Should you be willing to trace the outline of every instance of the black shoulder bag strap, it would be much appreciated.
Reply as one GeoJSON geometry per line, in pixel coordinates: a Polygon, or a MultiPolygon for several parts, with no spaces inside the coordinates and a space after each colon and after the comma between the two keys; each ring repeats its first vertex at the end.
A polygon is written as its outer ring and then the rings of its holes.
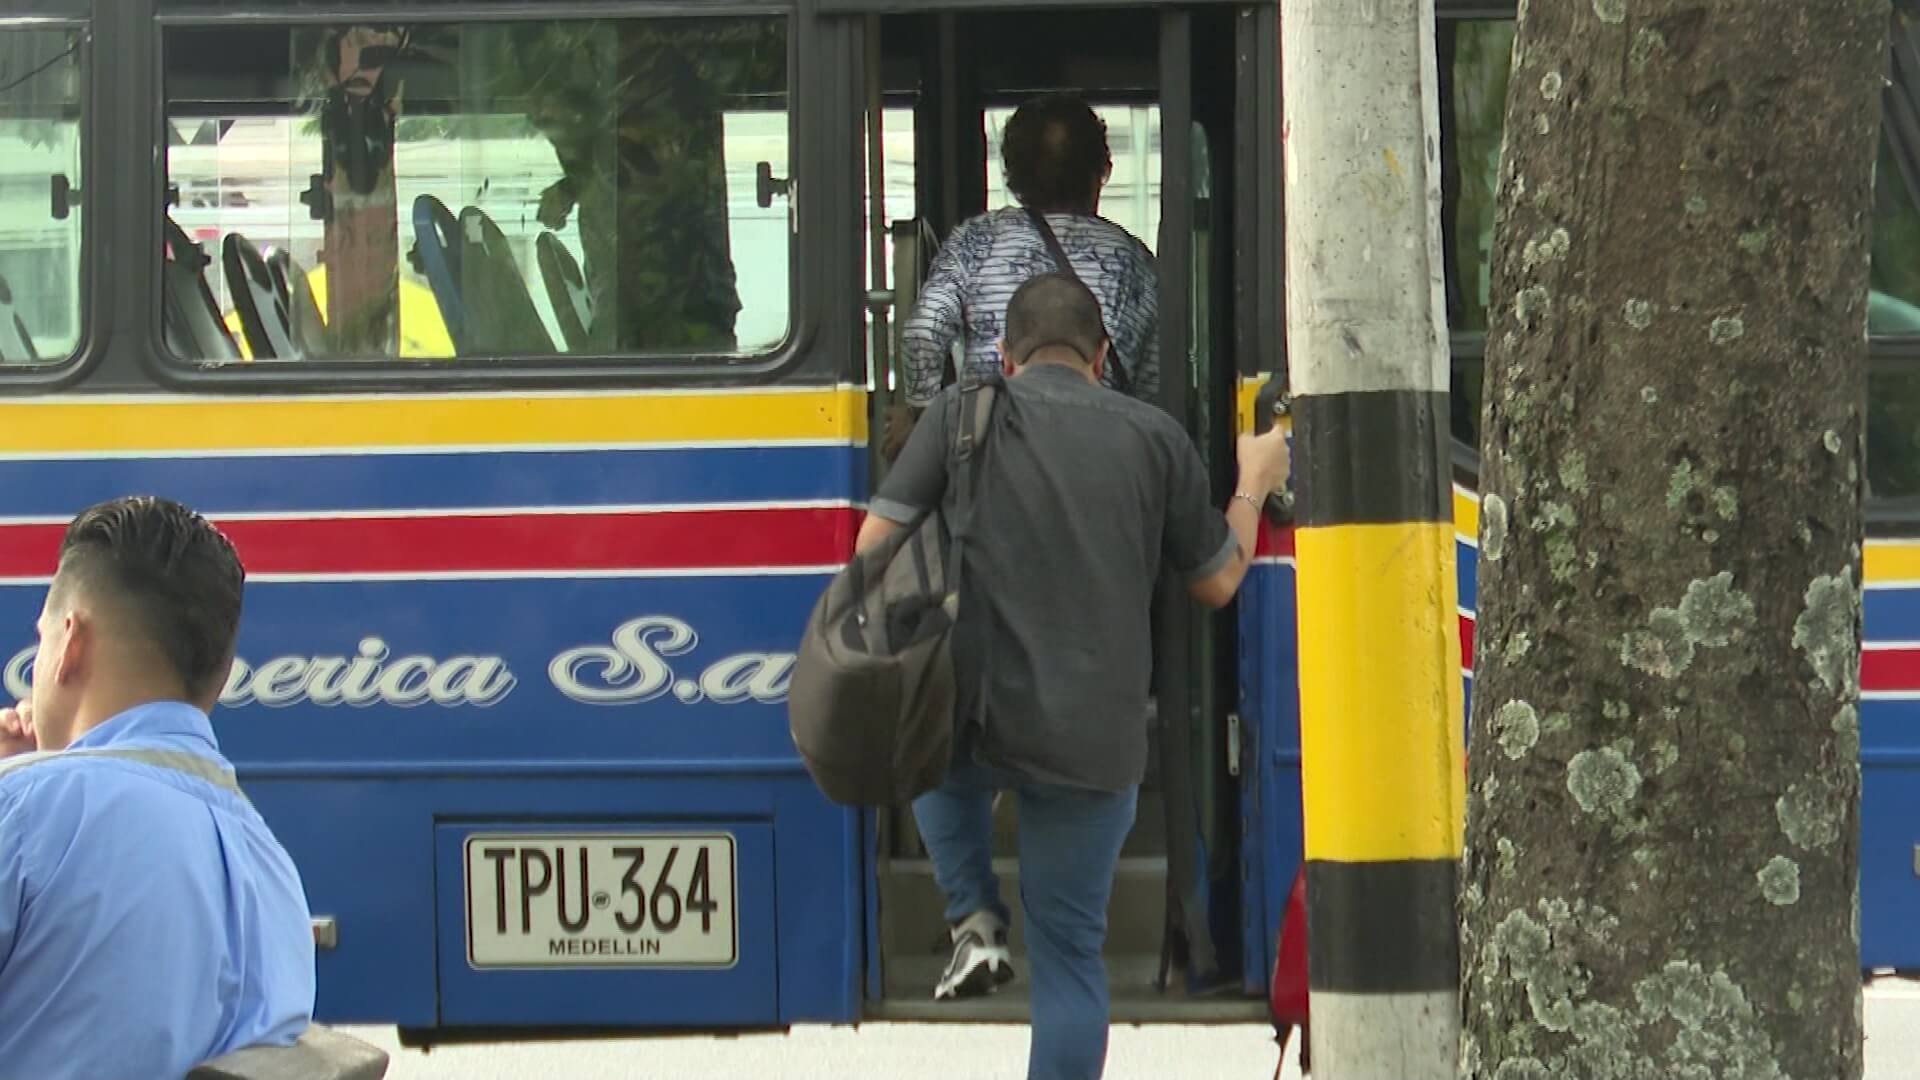
{"type": "MultiPolygon", "coordinates": [[[[1028,206],[1024,211],[1041,235],[1059,271],[1078,281],[1082,280],[1073,269],[1071,262],[1044,215],[1028,206]]],[[[1108,359],[1113,371],[1115,389],[1124,394],[1131,394],[1131,380],[1119,352],[1118,345],[1115,341],[1110,347],[1108,359]]]]}
{"type": "MultiPolygon", "coordinates": [[[[962,384],[950,453],[951,473],[955,487],[954,509],[949,522],[948,575],[949,588],[947,602],[950,614],[957,616],[964,573],[966,541],[973,525],[978,487],[979,452],[989,431],[998,388],[997,376],[984,379],[970,379],[962,384]]],[[[956,716],[956,736],[962,719],[984,726],[985,674],[983,665],[973,699],[973,715],[964,718],[956,716]]],[[[983,647],[978,653],[984,666],[985,652],[983,647]]]]}

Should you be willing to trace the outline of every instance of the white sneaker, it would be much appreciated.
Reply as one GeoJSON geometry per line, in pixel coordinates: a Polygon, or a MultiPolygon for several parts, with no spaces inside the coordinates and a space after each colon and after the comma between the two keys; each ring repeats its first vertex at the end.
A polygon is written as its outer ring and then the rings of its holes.
{"type": "Polygon", "coordinates": [[[988,994],[1015,977],[1007,942],[1007,927],[992,912],[984,910],[970,916],[952,928],[953,952],[950,962],[934,991],[934,1000],[949,1000],[988,994]]]}

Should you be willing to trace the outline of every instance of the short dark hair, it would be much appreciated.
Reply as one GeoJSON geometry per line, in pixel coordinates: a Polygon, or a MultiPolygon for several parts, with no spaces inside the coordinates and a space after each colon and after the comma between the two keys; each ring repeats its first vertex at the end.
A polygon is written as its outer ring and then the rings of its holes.
{"type": "Polygon", "coordinates": [[[1082,99],[1066,95],[1049,95],[1033,99],[1019,107],[1007,123],[1002,138],[1002,157],[1007,186],[1023,205],[1042,211],[1085,209],[1095,187],[1111,163],[1105,123],[1082,99]]]}
{"type": "Polygon", "coordinates": [[[242,605],[245,571],[231,542],[205,518],[177,502],[152,496],[129,496],[98,504],[78,514],[65,531],[53,588],[57,596],[74,589],[107,603],[131,620],[132,627],[166,658],[189,694],[197,699],[216,694],[232,659],[242,605]]]}
{"type": "Polygon", "coordinates": [[[1078,278],[1059,272],[1048,272],[1030,278],[1015,292],[1008,305],[1005,324],[1008,356],[1017,364],[1023,364],[1040,348],[1057,345],[1072,348],[1090,365],[1107,336],[1098,299],[1078,278]]]}

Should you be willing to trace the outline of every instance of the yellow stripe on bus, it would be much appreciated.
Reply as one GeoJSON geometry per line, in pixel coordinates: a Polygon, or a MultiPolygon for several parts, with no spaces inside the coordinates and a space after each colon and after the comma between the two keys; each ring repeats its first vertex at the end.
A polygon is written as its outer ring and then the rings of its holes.
{"type": "Polygon", "coordinates": [[[230,398],[21,399],[0,403],[0,453],[149,452],[398,447],[605,445],[692,442],[862,441],[866,436],[865,395],[855,388],[843,387],[776,392],[616,393],[230,398]]]}
{"type": "Polygon", "coordinates": [[[1457,535],[1471,543],[1478,544],[1478,502],[1474,493],[1455,486],[1453,493],[1454,524],[1457,535]]]}
{"type": "Polygon", "coordinates": [[[1905,582],[1920,583],[1920,543],[1908,542],[1879,542],[1869,541],[1865,546],[1863,554],[1864,565],[1863,576],[1868,582],[1905,582]]]}
{"type": "Polygon", "coordinates": [[[1457,617],[1453,526],[1446,522],[1307,527],[1297,531],[1299,636],[1299,679],[1306,858],[1347,862],[1450,858],[1461,853],[1465,787],[1459,623],[1457,617]]]}
{"type": "MultiPolygon", "coordinates": [[[[1870,583],[1881,584],[1898,582],[1920,584],[1920,541],[1904,540],[1870,540],[1865,545],[1863,555],[1863,578],[1870,583]]],[[[1454,488],[1454,516],[1456,531],[1461,538],[1477,544],[1478,530],[1478,499],[1474,493],[1461,488],[1454,488]]]]}

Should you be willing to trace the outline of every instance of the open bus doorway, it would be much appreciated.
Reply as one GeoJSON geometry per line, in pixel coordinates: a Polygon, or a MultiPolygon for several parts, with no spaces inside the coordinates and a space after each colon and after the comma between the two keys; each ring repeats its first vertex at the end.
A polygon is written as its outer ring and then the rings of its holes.
{"type": "MultiPolygon", "coordinates": [[[[972,215],[1014,204],[1001,171],[1000,134],[1016,106],[1036,94],[1059,90],[1084,97],[1105,122],[1114,168],[1099,210],[1154,251],[1160,278],[1161,403],[1186,424],[1209,463],[1218,502],[1228,495],[1235,386],[1234,252],[1214,238],[1231,234],[1235,139],[1233,10],[1186,12],[1147,9],[940,13],[879,19],[883,114],[878,188],[867,199],[888,232],[884,260],[897,296],[877,352],[892,361],[873,373],[878,404],[898,385],[899,331],[939,240],[972,215]]],[[[1238,782],[1238,677],[1232,618],[1203,616],[1181,593],[1157,617],[1154,732],[1135,825],[1123,848],[1109,911],[1107,957],[1115,1020],[1242,1019],[1260,1015],[1264,966],[1250,979],[1244,963],[1241,812],[1238,782]]],[[[934,1003],[931,994],[949,952],[941,896],[908,807],[884,812],[878,821],[877,918],[868,938],[879,959],[869,966],[869,1013],[915,1019],[1025,1019],[1024,923],[1019,913],[1015,799],[997,802],[992,852],[1005,899],[1015,908],[1011,938],[1021,979],[985,999],[934,1003]]]]}

